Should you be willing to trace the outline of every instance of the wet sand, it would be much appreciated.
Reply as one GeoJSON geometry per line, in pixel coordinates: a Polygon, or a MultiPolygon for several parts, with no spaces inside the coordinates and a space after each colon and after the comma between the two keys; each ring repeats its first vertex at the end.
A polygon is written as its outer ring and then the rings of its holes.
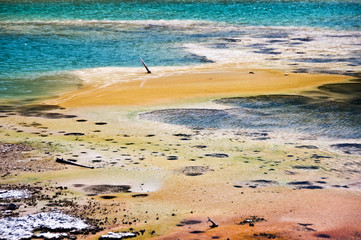
{"type": "MultiPolygon", "coordinates": [[[[230,108],[212,101],[221,98],[268,94],[313,94],[320,85],[347,82],[352,77],[335,75],[287,74],[282,71],[226,68],[224,72],[205,67],[174,73],[170,70],[158,75],[137,74],[135,81],[111,82],[102,81],[98,76],[85,82],[84,88],[47,102],[61,107],[31,107],[19,109],[11,108],[1,113],[0,128],[2,160],[5,164],[1,171],[1,189],[27,189],[35,197],[31,199],[1,199],[2,203],[14,202],[19,208],[3,215],[21,216],[31,213],[56,209],[87,220],[98,227],[87,233],[81,232],[74,235],[81,239],[95,239],[112,231],[138,232],[137,239],[360,239],[361,228],[358,224],[361,219],[361,185],[358,147],[361,139],[343,139],[319,137],[309,133],[290,132],[286,130],[203,128],[195,128],[142,118],[142,114],[165,109],[221,109],[230,108]],[[55,162],[56,158],[68,159],[76,163],[95,168],[91,169],[55,162]],[[219,226],[212,228],[208,217],[219,226]]],[[[329,92],[327,97],[337,97],[339,93],[329,92]]]]}

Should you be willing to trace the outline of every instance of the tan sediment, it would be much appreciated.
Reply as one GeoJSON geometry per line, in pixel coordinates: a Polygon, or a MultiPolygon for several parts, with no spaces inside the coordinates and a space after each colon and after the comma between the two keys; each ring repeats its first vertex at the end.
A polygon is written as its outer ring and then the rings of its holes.
{"type": "Polygon", "coordinates": [[[256,70],[240,69],[228,67],[218,68],[216,65],[214,69],[208,67],[183,69],[179,71],[175,69],[162,74],[143,74],[143,70],[139,68],[139,72],[134,79],[127,77],[119,77],[120,72],[116,71],[109,71],[101,74],[97,74],[79,90],[67,93],[49,102],[51,104],[59,104],[65,107],[112,105],[117,105],[121,106],[128,105],[146,105],[171,103],[177,100],[181,100],[193,98],[204,98],[220,96],[230,96],[260,94],[268,94],[293,91],[307,89],[327,83],[338,82],[348,79],[349,77],[339,75],[287,73],[274,70],[256,70]],[[120,81],[111,81],[111,79],[120,79],[120,81]],[[248,73],[251,71],[255,74],[248,73]]]}

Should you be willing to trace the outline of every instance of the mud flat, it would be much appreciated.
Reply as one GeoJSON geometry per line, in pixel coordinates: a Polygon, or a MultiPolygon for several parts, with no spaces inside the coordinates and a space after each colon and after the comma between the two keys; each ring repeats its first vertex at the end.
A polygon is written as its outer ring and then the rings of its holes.
{"type": "MultiPolygon", "coordinates": [[[[355,86],[358,82],[348,76],[330,75],[316,75],[252,69],[226,68],[221,72],[205,67],[172,73],[168,72],[141,77],[137,81],[117,82],[110,85],[86,85],[81,89],[44,103],[18,105],[4,104],[0,116],[0,153],[1,157],[0,212],[4,226],[21,220],[29,231],[25,236],[43,238],[107,239],[125,236],[140,239],[360,239],[361,206],[360,123],[360,93],[355,86]],[[74,229],[51,228],[44,224],[67,218],[74,229]],[[79,165],[56,163],[58,157],[79,165]],[[84,224],[79,230],[73,222],[84,224]],[[33,218],[38,225],[26,222],[33,218]],[[93,167],[84,169],[81,165],[93,167]]],[[[10,233],[0,229],[0,238],[7,238],[10,233]]],[[[21,239],[20,235],[13,235],[12,239],[21,239]]]]}

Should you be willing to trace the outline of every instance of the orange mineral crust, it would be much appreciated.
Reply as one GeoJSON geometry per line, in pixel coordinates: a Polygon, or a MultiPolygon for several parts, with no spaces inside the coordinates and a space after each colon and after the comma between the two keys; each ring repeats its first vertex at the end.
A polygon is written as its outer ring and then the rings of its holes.
{"type": "MultiPolygon", "coordinates": [[[[212,239],[232,240],[245,239],[288,239],[295,240],[340,239],[355,240],[361,238],[361,192],[360,166],[361,142],[357,135],[359,100],[358,81],[347,76],[319,74],[298,74],[272,70],[244,69],[226,66],[219,71],[213,66],[174,68],[153,68],[150,75],[136,69],[105,68],[74,71],[73,75],[83,80],[83,86],[76,90],[39,104],[3,105],[0,121],[1,195],[14,192],[31,198],[17,199],[10,216],[15,217],[42,212],[60,211],[88,222],[89,226],[78,232],[65,232],[73,238],[92,240],[114,233],[133,235],[135,240],[212,239]],[[256,121],[260,124],[252,125],[256,121]]],[[[0,214],[10,214],[4,206],[0,214]]]]}

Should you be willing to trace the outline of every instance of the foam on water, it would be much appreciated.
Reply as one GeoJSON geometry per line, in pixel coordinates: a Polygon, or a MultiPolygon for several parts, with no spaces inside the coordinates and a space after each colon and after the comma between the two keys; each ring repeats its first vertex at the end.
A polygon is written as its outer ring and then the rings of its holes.
{"type": "Polygon", "coordinates": [[[307,71],[317,71],[338,70],[342,72],[354,72],[358,71],[361,62],[358,56],[361,54],[361,33],[356,31],[336,31],[327,29],[323,29],[299,27],[239,27],[236,32],[234,25],[231,30],[236,33],[231,34],[226,38],[216,38],[213,42],[193,43],[184,45],[189,52],[199,55],[218,63],[231,63],[246,64],[247,66],[260,67],[290,69],[294,70],[303,69],[307,71]]]}

